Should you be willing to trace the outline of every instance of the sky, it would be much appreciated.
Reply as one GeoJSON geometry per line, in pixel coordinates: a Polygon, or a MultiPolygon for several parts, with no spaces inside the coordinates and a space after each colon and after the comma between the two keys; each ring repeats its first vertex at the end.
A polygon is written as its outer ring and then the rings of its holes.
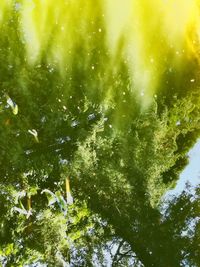
{"type": "Polygon", "coordinates": [[[183,191],[186,184],[188,182],[193,186],[200,184],[200,139],[198,139],[196,143],[193,147],[189,152],[188,154],[189,158],[189,163],[185,168],[180,175],[180,176],[179,180],[178,180],[175,188],[167,192],[166,196],[170,195],[177,194],[181,193],[183,191]]]}

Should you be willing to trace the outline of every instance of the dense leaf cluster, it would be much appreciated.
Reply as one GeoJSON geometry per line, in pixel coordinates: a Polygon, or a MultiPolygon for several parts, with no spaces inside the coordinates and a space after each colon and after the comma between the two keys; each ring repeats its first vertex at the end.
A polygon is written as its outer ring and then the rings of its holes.
{"type": "MultiPolygon", "coordinates": [[[[85,23],[90,42],[84,42],[83,36],[74,43],[61,72],[57,62],[49,61],[51,50],[51,44],[41,53],[41,57],[31,65],[28,61],[25,42],[22,37],[20,25],[20,16],[13,6],[0,26],[0,122],[1,126],[0,137],[0,247],[1,261],[4,266],[24,266],[28,264],[44,263],[50,266],[91,266],[109,266],[109,252],[112,266],[156,266],[163,267],[200,266],[199,243],[199,188],[193,195],[187,190],[167,204],[168,208],[162,213],[161,199],[164,193],[175,185],[181,171],[187,164],[187,152],[196,141],[200,132],[200,102],[198,72],[199,65],[195,58],[183,57],[181,67],[174,66],[169,72],[170,58],[166,63],[156,92],[150,100],[148,105],[144,107],[142,97],[138,96],[138,89],[132,80],[129,67],[123,52],[125,38],[121,38],[114,57],[107,48],[104,34],[99,35],[99,27],[103,31],[105,27],[102,21],[95,19],[91,22],[85,23]],[[65,180],[69,175],[73,198],[77,201],[71,206],[66,202],[65,180]],[[44,190],[58,196],[59,201],[53,203],[49,202],[44,190]],[[191,79],[195,79],[195,84],[191,83],[191,79]]],[[[99,6],[95,11],[98,16],[99,6]]]]}

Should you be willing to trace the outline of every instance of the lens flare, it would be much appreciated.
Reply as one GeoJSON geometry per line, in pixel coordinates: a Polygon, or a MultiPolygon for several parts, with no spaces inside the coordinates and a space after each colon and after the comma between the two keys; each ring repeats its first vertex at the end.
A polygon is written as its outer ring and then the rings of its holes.
{"type": "MultiPolygon", "coordinates": [[[[99,68],[105,72],[113,70],[121,63],[122,57],[129,69],[129,74],[131,81],[131,91],[137,94],[139,100],[144,107],[148,106],[159,88],[162,76],[167,68],[176,68],[177,71],[181,71],[188,61],[195,58],[199,59],[198,50],[200,34],[199,0],[161,0],[142,1],[130,0],[114,0],[94,1],[90,0],[86,1],[81,0],[77,1],[69,0],[21,0],[19,12],[22,38],[24,40],[29,64],[33,65],[39,62],[44,58],[51,64],[56,65],[61,74],[65,75],[66,69],[70,68],[75,54],[81,53],[81,66],[84,71],[90,72],[95,69],[95,64],[91,65],[98,53],[100,53],[99,46],[106,44],[106,49],[107,61],[98,62],[99,68]]],[[[0,23],[2,23],[7,10],[13,6],[14,2],[4,0],[0,2],[0,23]]],[[[112,95],[112,89],[105,88],[108,91],[103,94],[107,99],[112,95]]]]}
{"type": "Polygon", "coordinates": [[[194,38],[192,41],[188,31],[194,35],[199,32],[199,7],[197,1],[178,0],[174,1],[169,0],[161,1],[156,0],[150,1],[135,1],[127,0],[122,2],[118,1],[106,0],[105,7],[106,21],[108,32],[108,44],[112,51],[115,51],[120,38],[125,38],[124,52],[128,60],[132,75],[133,86],[133,90],[137,90],[140,97],[145,105],[149,103],[158,86],[161,76],[167,65],[175,66],[181,68],[181,64],[188,55],[195,56],[196,51],[194,38]]]}

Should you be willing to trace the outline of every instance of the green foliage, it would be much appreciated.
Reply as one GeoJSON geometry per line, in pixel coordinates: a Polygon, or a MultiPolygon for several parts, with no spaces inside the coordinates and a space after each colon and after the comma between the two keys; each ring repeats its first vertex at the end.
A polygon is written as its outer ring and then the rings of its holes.
{"type": "MultiPolygon", "coordinates": [[[[187,153],[200,135],[200,106],[199,83],[195,86],[187,81],[197,76],[199,65],[194,59],[185,59],[177,75],[168,72],[170,60],[166,64],[157,94],[152,97],[149,105],[145,108],[132,80],[129,67],[122,48],[126,38],[121,38],[114,60],[109,53],[104,35],[90,34],[90,42],[84,43],[85,35],[71,47],[70,56],[61,73],[57,63],[49,60],[49,55],[52,51],[50,42],[35,64],[28,64],[25,42],[21,37],[19,14],[10,9],[10,15],[3,21],[0,31],[0,122],[1,126],[0,137],[0,211],[0,252],[2,264],[6,266],[22,266],[36,262],[46,263],[50,266],[64,266],[64,262],[76,266],[91,266],[95,256],[101,267],[107,265],[106,257],[109,252],[115,266],[126,266],[135,264],[147,266],[174,267],[187,265],[199,267],[199,222],[198,218],[199,190],[197,190],[195,200],[191,200],[190,192],[185,193],[168,203],[168,210],[163,215],[160,207],[163,194],[175,185],[181,171],[187,163],[187,153]],[[70,206],[65,199],[65,178],[69,176],[75,203],[70,206]],[[7,103],[8,96],[18,107],[18,113],[14,115],[12,106],[7,103]],[[191,230],[188,225],[195,219],[195,227],[191,230]],[[113,255],[113,246],[118,246],[115,255],[113,255]],[[187,71],[190,62],[194,67],[187,71]]],[[[103,21],[96,19],[86,27],[90,33],[99,28],[104,29],[103,21]]]]}
{"type": "MultiPolygon", "coordinates": [[[[7,208],[7,213],[1,216],[1,255],[2,263],[6,261],[6,266],[16,266],[17,263],[20,266],[24,266],[24,264],[32,264],[35,262],[46,263],[50,266],[62,266],[62,262],[80,265],[86,262],[91,264],[95,247],[99,247],[99,242],[103,242],[104,238],[106,243],[107,238],[101,226],[101,223],[95,215],[91,214],[84,203],[81,205],[77,202],[73,205],[67,207],[67,203],[54,202],[50,201],[48,205],[43,202],[42,209],[40,210],[34,206],[28,217],[26,211],[23,205],[23,209],[17,209],[15,205],[22,201],[20,200],[16,202],[16,191],[10,190],[7,194],[13,201],[7,208]],[[88,242],[90,242],[90,247],[88,247],[88,242]]],[[[19,192],[21,199],[26,198],[26,194],[19,192]]],[[[107,226],[107,233],[112,231],[107,226]]],[[[61,195],[58,191],[55,195],[59,195],[61,200],[61,195]]],[[[102,255],[99,252],[99,258],[102,255]]]]}

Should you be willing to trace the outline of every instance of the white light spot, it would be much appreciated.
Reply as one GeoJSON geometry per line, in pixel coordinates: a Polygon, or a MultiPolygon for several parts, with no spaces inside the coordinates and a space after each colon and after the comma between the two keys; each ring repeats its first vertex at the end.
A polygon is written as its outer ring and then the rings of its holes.
{"type": "Polygon", "coordinates": [[[150,60],[151,63],[154,63],[154,59],[152,57],[150,60]]]}
{"type": "Polygon", "coordinates": [[[15,10],[18,11],[21,9],[21,3],[16,3],[15,6],[15,10]]]}
{"type": "Polygon", "coordinates": [[[75,128],[73,127],[76,127],[79,123],[79,122],[75,120],[73,122],[72,120],[71,127],[75,128]]]}
{"type": "Polygon", "coordinates": [[[88,115],[88,120],[92,120],[95,119],[95,114],[93,113],[88,115]]]}
{"type": "Polygon", "coordinates": [[[66,159],[61,159],[60,158],[59,163],[63,165],[68,165],[69,161],[66,159]]]}
{"type": "Polygon", "coordinates": [[[54,68],[50,68],[49,71],[51,74],[54,70],[54,68]]]}

